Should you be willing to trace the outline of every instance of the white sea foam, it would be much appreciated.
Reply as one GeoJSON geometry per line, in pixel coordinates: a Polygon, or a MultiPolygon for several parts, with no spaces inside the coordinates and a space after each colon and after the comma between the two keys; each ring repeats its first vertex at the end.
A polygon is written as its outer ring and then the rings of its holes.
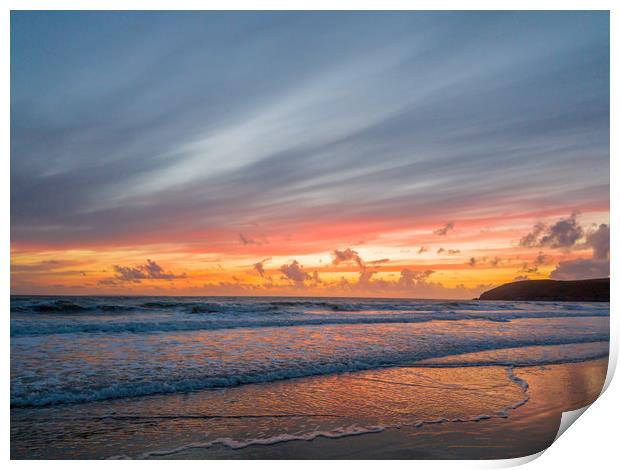
{"type": "MultiPolygon", "coordinates": [[[[271,445],[294,441],[311,441],[320,437],[334,439],[365,434],[382,432],[385,428],[380,426],[362,427],[353,425],[334,429],[330,431],[316,431],[300,434],[280,434],[265,438],[256,438],[240,440],[229,438],[220,438],[205,442],[191,443],[168,450],[147,452],[138,457],[141,459],[145,459],[153,457],[163,457],[194,449],[207,449],[219,445],[233,449],[242,449],[254,445],[271,445]]],[[[111,459],[125,459],[130,457],[124,456],[118,456],[111,459]]]]}

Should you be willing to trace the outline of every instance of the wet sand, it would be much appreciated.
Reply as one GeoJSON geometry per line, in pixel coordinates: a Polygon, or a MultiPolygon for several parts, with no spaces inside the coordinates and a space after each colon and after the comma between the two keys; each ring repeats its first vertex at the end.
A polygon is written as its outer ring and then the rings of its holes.
{"type": "MultiPolygon", "coordinates": [[[[418,459],[491,459],[514,458],[530,455],[543,450],[551,445],[558,431],[562,412],[581,408],[595,401],[601,390],[607,373],[607,359],[586,362],[515,368],[514,374],[527,383],[528,401],[514,410],[509,411],[506,418],[494,418],[471,422],[447,422],[419,427],[403,426],[399,429],[388,429],[382,432],[334,439],[319,437],[311,441],[295,441],[270,445],[254,445],[235,450],[220,446],[207,449],[195,448],[160,457],[186,459],[418,459]]],[[[473,377],[479,368],[473,366],[469,371],[473,377]]]]}
{"type": "MultiPolygon", "coordinates": [[[[607,370],[606,358],[582,362],[530,367],[440,365],[419,367],[399,367],[287,380],[193,393],[154,396],[142,399],[115,400],[51,408],[11,409],[11,458],[136,458],[193,459],[482,459],[519,457],[538,452],[551,444],[557,432],[562,411],[581,408],[594,401],[602,388],[607,370]]],[[[469,355],[471,360],[485,359],[477,355],[469,355]]]]}

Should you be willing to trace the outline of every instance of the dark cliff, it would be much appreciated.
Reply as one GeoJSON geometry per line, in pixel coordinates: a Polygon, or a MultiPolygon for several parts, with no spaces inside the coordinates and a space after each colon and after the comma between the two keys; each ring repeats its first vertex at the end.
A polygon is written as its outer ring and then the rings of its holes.
{"type": "Polygon", "coordinates": [[[542,280],[529,280],[513,282],[502,285],[481,294],[479,300],[546,301],[577,301],[610,302],[610,278],[594,279],[570,281],[542,280]]]}

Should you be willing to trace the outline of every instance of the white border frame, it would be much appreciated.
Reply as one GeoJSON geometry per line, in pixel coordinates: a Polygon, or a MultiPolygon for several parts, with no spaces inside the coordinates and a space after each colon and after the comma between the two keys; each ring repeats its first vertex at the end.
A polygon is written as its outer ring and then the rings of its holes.
{"type": "MultiPolygon", "coordinates": [[[[207,10],[275,10],[279,9],[298,10],[348,10],[352,9],[371,10],[544,10],[610,10],[611,48],[611,114],[610,129],[617,129],[618,103],[617,87],[618,81],[618,7],[612,7],[619,2],[596,0],[591,1],[507,0],[500,2],[476,0],[466,2],[451,0],[420,1],[386,0],[380,2],[329,0],[298,0],[294,3],[280,0],[246,1],[237,0],[221,1],[177,0],[173,2],[160,0],[147,1],[143,0],[10,0],[3,2],[1,54],[4,111],[1,116],[4,155],[0,175],[0,203],[2,220],[0,262],[2,283],[0,305],[8,306],[10,301],[10,50],[10,10],[207,10]]],[[[597,467],[606,468],[616,459],[617,435],[614,431],[620,415],[620,385],[611,382],[617,363],[618,353],[619,323],[616,315],[611,314],[610,364],[604,393],[579,420],[579,424],[570,428],[560,439],[544,452],[520,459],[485,461],[387,461],[392,468],[499,468],[516,466],[532,461],[530,468],[546,468],[550,465],[569,468],[597,467]]],[[[77,461],[10,461],[13,468],[27,468],[32,465],[43,464],[53,469],[76,468],[84,463],[77,461]]],[[[10,402],[10,340],[4,348],[2,400],[6,404],[10,402]]],[[[5,405],[3,451],[6,460],[10,459],[10,408],[5,405]]],[[[620,257],[612,256],[611,263],[612,306],[616,304],[616,283],[615,273],[619,273],[620,257]]],[[[290,465],[288,461],[265,461],[251,461],[252,468],[284,468],[290,465]]],[[[610,184],[611,206],[610,218],[616,219],[620,188],[610,184]]],[[[171,465],[170,461],[138,462],[130,464],[118,461],[115,465],[132,465],[144,468],[153,466],[161,468],[171,465]]],[[[244,461],[209,461],[206,465],[224,468],[231,468],[249,464],[244,461]]],[[[295,465],[307,470],[317,465],[316,461],[297,461],[295,465]]],[[[618,174],[618,162],[610,158],[611,179],[618,174]]],[[[7,317],[2,323],[3,338],[9,338],[9,323],[7,317]]],[[[612,131],[610,143],[610,157],[617,147],[617,138],[612,131]]],[[[183,464],[192,468],[202,468],[206,462],[192,461],[183,464]]],[[[612,227],[612,248],[619,246],[617,232],[612,227]]],[[[344,463],[330,461],[320,463],[332,468],[340,467],[344,463]]],[[[361,461],[355,464],[364,467],[377,465],[372,461],[361,461]]],[[[92,461],[92,466],[113,465],[104,462],[92,461]]]]}

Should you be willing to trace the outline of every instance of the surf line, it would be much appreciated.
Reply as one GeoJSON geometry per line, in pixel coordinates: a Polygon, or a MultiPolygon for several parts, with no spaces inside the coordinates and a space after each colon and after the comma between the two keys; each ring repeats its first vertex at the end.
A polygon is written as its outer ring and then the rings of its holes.
{"type": "MultiPolygon", "coordinates": [[[[137,459],[147,459],[151,457],[166,456],[193,449],[207,449],[219,445],[235,450],[255,445],[273,445],[293,441],[312,441],[319,437],[331,439],[336,439],[365,434],[382,432],[387,429],[400,429],[403,425],[398,424],[389,426],[380,426],[360,427],[354,426],[335,429],[331,431],[320,431],[299,435],[279,435],[268,438],[237,440],[229,438],[220,438],[202,443],[191,443],[171,450],[153,451],[141,454],[137,459]]],[[[529,383],[515,374],[515,365],[509,365],[505,370],[509,380],[519,386],[524,396],[522,400],[510,405],[491,415],[480,415],[469,418],[441,418],[416,422],[412,425],[417,428],[428,425],[450,422],[478,422],[495,418],[507,418],[510,411],[515,410],[529,402],[529,383]]],[[[124,455],[118,455],[109,459],[131,459],[131,457],[124,455]]]]}

